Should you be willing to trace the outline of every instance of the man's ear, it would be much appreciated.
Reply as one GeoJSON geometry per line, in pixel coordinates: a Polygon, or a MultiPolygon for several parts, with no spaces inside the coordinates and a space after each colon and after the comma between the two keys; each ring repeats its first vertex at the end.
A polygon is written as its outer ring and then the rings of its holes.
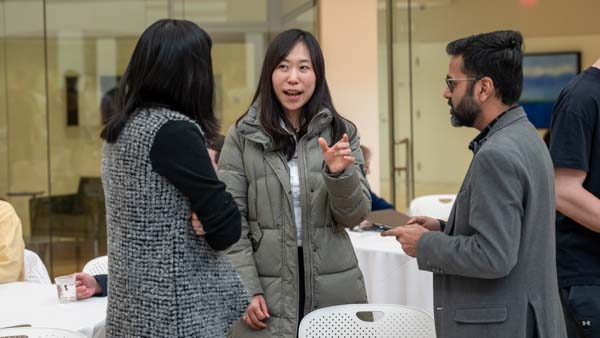
{"type": "Polygon", "coordinates": [[[479,84],[480,82],[478,93],[476,93],[481,101],[484,102],[495,96],[495,88],[493,80],[489,77],[486,76],[481,79],[480,78],[479,84]]]}

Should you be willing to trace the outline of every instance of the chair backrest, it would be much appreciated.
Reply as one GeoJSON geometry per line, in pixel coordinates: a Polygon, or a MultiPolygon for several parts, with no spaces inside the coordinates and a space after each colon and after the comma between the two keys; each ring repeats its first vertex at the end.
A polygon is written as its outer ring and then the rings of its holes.
{"type": "Polygon", "coordinates": [[[456,195],[450,194],[441,194],[437,195],[427,195],[418,197],[412,200],[410,204],[410,208],[409,212],[411,216],[429,216],[438,219],[447,220],[451,211],[456,195]]]}
{"type": "Polygon", "coordinates": [[[43,262],[38,255],[34,252],[30,250],[24,249],[24,277],[25,281],[38,283],[43,284],[52,284],[47,270],[43,262]]]}
{"type": "Polygon", "coordinates": [[[82,271],[91,275],[99,275],[108,274],[108,257],[106,256],[101,256],[91,260],[87,263],[84,266],[82,271]]]}
{"type": "Polygon", "coordinates": [[[334,337],[356,338],[364,337],[427,338],[436,338],[433,318],[425,312],[414,308],[398,305],[368,304],[349,304],[328,307],[316,310],[305,316],[302,320],[299,329],[299,338],[334,337]],[[362,320],[368,318],[369,320],[362,320]]]}

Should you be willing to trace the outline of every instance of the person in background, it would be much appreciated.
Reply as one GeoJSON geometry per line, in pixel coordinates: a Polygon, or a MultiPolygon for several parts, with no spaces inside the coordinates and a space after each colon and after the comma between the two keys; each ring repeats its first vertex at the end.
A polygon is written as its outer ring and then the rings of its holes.
{"type": "Polygon", "coordinates": [[[248,303],[248,296],[238,275],[228,259],[218,251],[225,250],[241,237],[241,216],[236,204],[214,171],[205,142],[217,135],[219,126],[213,111],[214,87],[211,52],[212,41],[209,35],[194,23],[186,20],[164,19],[152,24],[142,33],[121,81],[117,109],[103,129],[101,136],[104,140],[102,163],[102,180],[105,194],[108,236],[108,300],[106,324],[108,337],[225,337],[233,324],[242,314],[248,303]],[[199,237],[189,225],[192,211],[197,215],[204,233],[199,237]]]}
{"type": "MultiPolygon", "coordinates": [[[[394,209],[394,206],[388,202],[384,199],[378,196],[370,190],[371,200],[372,202],[371,207],[371,211],[383,210],[390,209],[394,209]]],[[[369,148],[363,145],[360,146],[364,157],[364,166],[367,176],[371,173],[370,169],[371,159],[371,152],[369,148]]]]}
{"type": "Polygon", "coordinates": [[[224,144],[225,138],[223,135],[219,134],[207,141],[208,151],[210,157],[214,168],[216,173],[217,170],[218,172],[218,163],[220,155],[220,153],[222,149],[224,144]]]}
{"type": "Polygon", "coordinates": [[[553,111],[550,132],[550,152],[555,168],[554,172],[556,189],[556,241],[558,278],[565,317],[569,337],[600,337],[600,59],[572,80],[563,90],[558,99],[553,111]]]}
{"type": "Polygon", "coordinates": [[[116,87],[109,90],[102,96],[100,104],[101,120],[103,125],[107,123],[116,110],[117,98],[118,90],[116,87]]]}
{"type": "Polygon", "coordinates": [[[555,201],[552,163],[546,146],[518,103],[523,87],[523,37],[517,31],[497,31],[463,38],[449,43],[446,49],[450,59],[443,97],[448,100],[452,125],[476,128],[480,133],[468,146],[475,154],[456,199],[447,223],[429,217],[421,216],[410,219],[407,225],[383,232],[383,236],[395,236],[407,254],[417,258],[419,269],[434,272],[434,304],[436,332],[439,337],[477,337],[562,338],[566,335],[558,292],[554,239],[555,201]]]}
{"type": "Polygon", "coordinates": [[[0,198],[0,283],[4,283],[15,282],[24,280],[24,253],[25,247],[22,235],[22,228],[21,221],[11,204],[0,198]]]}
{"type": "Polygon", "coordinates": [[[219,162],[219,176],[233,195],[242,213],[242,235],[240,241],[230,248],[227,253],[243,279],[245,286],[252,298],[242,320],[235,324],[232,337],[296,337],[299,324],[304,315],[318,308],[341,304],[363,303],[367,301],[363,278],[350,239],[344,228],[359,224],[369,212],[371,203],[368,185],[362,169],[363,162],[356,127],[338,114],[333,105],[326,79],[322,52],[315,37],[307,31],[292,29],[278,34],[268,47],[262,69],[258,87],[248,111],[228,131],[219,162]]]}

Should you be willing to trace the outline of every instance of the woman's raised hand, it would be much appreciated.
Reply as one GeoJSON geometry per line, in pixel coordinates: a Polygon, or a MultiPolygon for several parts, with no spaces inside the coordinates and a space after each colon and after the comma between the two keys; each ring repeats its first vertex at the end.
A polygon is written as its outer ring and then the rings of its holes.
{"type": "Polygon", "coordinates": [[[354,163],[355,159],[352,155],[352,151],[350,147],[350,143],[348,141],[348,135],[344,133],[341,140],[339,141],[331,147],[328,147],[327,143],[325,139],[321,137],[318,140],[319,143],[323,152],[323,157],[328,169],[331,174],[338,174],[344,171],[346,168],[354,163]]]}

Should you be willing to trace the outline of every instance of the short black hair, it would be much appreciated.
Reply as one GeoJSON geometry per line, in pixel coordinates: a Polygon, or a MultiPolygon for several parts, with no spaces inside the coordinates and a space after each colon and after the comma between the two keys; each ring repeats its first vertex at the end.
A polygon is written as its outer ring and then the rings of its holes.
{"type": "Polygon", "coordinates": [[[504,30],[474,35],[456,40],[449,43],[446,48],[447,53],[452,56],[463,56],[463,72],[470,77],[489,77],[493,80],[497,95],[505,105],[511,105],[518,102],[523,88],[523,38],[521,32],[509,30],[504,30]]]}

